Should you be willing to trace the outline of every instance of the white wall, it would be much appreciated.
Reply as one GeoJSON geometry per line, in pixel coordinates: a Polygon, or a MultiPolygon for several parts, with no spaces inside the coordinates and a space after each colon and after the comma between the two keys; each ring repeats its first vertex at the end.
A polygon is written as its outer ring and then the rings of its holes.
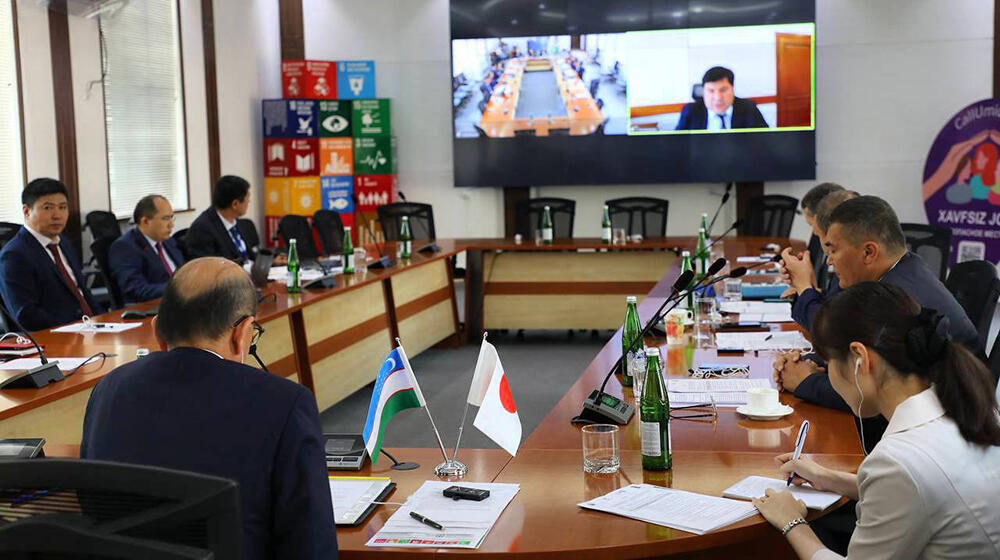
{"type": "MultiPolygon", "coordinates": [[[[768,182],[765,192],[800,197],[816,182],[831,181],[888,199],[903,221],[926,222],[920,191],[922,164],[933,137],[953,113],[969,103],[991,95],[993,2],[989,0],[879,0],[817,0],[817,181],[768,182]]],[[[410,199],[433,203],[440,237],[503,235],[503,203],[500,189],[454,188],[452,174],[448,0],[369,0],[304,0],[306,56],[319,59],[375,59],[377,96],[393,98],[393,125],[399,140],[400,187],[410,199]]],[[[672,201],[668,234],[691,234],[702,212],[714,210],[722,186],[703,184],[547,187],[532,189],[539,195],[577,199],[576,235],[598,236],[601,203],[607,198],[632,195],[661,196],[672,201]]],[[[804,238],[809,232],[800,219],[792,234],[804,238]]],[[[733,203],[719,223],[729,223],[735,215],[733,203]]]]}

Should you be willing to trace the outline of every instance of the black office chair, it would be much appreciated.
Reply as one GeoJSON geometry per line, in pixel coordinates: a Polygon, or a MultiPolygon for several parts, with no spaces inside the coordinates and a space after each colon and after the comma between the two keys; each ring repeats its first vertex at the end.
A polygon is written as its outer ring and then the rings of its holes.
{"type": "Polygon", "coordinates": [[[343,250],[344,228],[342,221],[339,214],[331,210],[322,209],[316,211],[313,216],[312,226],[320,243],[320,247],[324,255],[337,255],[341,254],[343,250]]]}
{"type": "Polygon", "coordinates": [[[188,232],[188,228],[183,228],[173,233],[171,237],[175,242],[186,261],[191,260],[191,256],[188,251],[186,243],[186,236],[188,232]]]}
{"type": "Polygon", "coordinates": [[[290,245],[290,240],[294,238],[297,242],[297,251],[299,259],[315,259],[319,257],[319,253],[315,245],[313,237],[312,228],[306,216],[292,215],[286,215],[280,219],[277,229],[277,235],[286,247],[290,245]]]}
{"type": "Polygon", "coordinates": [[[379,222],[386,240],[395,241],[399,239],[399,234],[402,217],[407,215],[413,239],[427,239],[432,241],[436,239],[436,235],[433,212],[433,208],[430,204],[411,202],[397,202],[376,207],[379,222]]]}
{"type": "Polygon", "coordinates": [[[245,218],[239,218],[237,221],[237,227],[246,245],[249,252],[254,255],[260,246],[260,238],[256,227],[253,221],[245,218]]]}
{"type": "Polygon", "coordinates": [[[86,213],[85,219],[84,228],[89,228],[93,239],[95,240],[107,237],[115,239],[123,235],[117,218],[114,213],[108,211],[96,210],[86,213]]]}
{"type": "Polygon", "coordinates": [[[604,105],[604,103],[603,99],[599,98],[597,98],[596,101],[597,106],[599,110],[602,110],[604,105]]]}
{"type": "Polygon", "coordinates": [[[906,223],[900,223],[909,250],[921,256],[932,272],[936,272],[943,283],[946,279],[951,247],[952,229],[924,224],[906,223]]]}
{"type": "Polygon", "coordinates": [[[15,236],[22,226],[19,224],[8,222],[0,222],[0,249],[8,243],[15,236]]]}
{"type": "Polygon", "coordinates": [[[550,128],[548,132],[549,136],[567,136],[571,133],[569,128],[550,128]]]}
{"type": "Polygon", "coordinates": [[[125,303],[121,289],[118,285],[111,269],[109,254],[110,245],[116,240],[107,236],[96,240],[90,246],[92,255],[96,261],[98,270],[101,278],[104,284],[108,289],[108,293],[111,303],[111,309],[119,309],[123,307],[125,303]]]}
{"type": "Polygon", "coordinates": [[[545,206],[549,206],[553,225],[553,238],[572,238],[575,213],[575,201],[568,199],[552,197],[544,197],[518,201],[515,206],[515,216],[516,232],[521,234],[526,239],[534,239],[534,232],[541,229],[543,210],[545,206]]]}
{"type": "Polygon", "coordinates": [[[1000,296],[1000,280],[998,276],[996,266],[988,261],[976,260],[956,264],[950,271],[945,284],[963,308],[971,321],[976,327],[979,337],[979,348],[985,348],[990,327],[998,300],[1000,296]]]}
{"type": "Polygon", "coordinates": [[[607,200],[612,227],[624,229],[628,235],[641,234],[644,238],[657,237],[665,237],[666,233],[669,209],[669,201],[664,199],[649,197],[627,197],[607,200]]]}
{"type": "Polygon", "coordinates": [[[74,558],[180,560],[204,559],[233,560],[240,558],[242,533],[238,486],[233,480],[162,468],[106,462],[62,459],[0,461],[0,511],[4,512],[4,522],[0,523],[0,558],[74,558]]]}
{"type": "Polygon", "coordinates": [[[513,134],[517,137],[532,136],[532,137],[537,135],[536,129],[522,129],[520,130],[515,130],[513,134]]]}
{"type": "Polygon", "coordinates": [[[743,227],[743,235],[752,236],[774,237],[785,238],[789,237],[799,200],[793,197],[782,195],[766,195],[751,198],[748,203],[748,214],[743,227]]]}

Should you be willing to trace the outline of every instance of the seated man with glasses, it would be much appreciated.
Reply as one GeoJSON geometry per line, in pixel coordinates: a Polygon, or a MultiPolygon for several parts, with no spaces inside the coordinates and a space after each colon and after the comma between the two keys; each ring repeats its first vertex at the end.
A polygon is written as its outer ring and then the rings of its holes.
{"type": "Polygon", "coordinates": [[[125,233],[111,244],[109,251],[109,267],[126,303],[138,303],[161,297],[170,278],[177,269],[184,264],[184,258],[175,241],[171,238],[174,222],[174,213],[171,205],[166,198],[156,194],[144,196],[137,204],[133,214],[135,228],[125,233]]]}
{"type": "Polygon", "coordinates": [[[243,558],[331,559],[337,556],[335,527],[319,418],[314,396],[300,385],[242,364],[263,331],[256,322],[257,294],[247,274],[236,264],[220,257],[197,258],[181,267],[168,282],[153,326],[163,351],[125,364],[106,375],[94,389],[85,414],[81,458],[142,464],[196,472],[233,479],[239,484],[243,529],[243,558]]]}

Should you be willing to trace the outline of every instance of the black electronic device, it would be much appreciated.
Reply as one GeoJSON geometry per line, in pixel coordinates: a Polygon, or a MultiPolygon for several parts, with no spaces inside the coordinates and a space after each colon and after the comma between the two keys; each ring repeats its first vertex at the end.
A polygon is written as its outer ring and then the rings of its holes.
{"type": "Polygon", "coordinates": [[[126,310],[121,313],[121,319],[126,320],[143,319],[147,317],[146,312],[138,310],[126,310]]]}
{"type": "Polygon", "coordinates": [[[45,438],[5,438],[0,440],[0,460],[9,459],[27,459],[45,457],[43,447],[45,443],[45,438]]]}
{"type": "Polygon", "coordinates": [[[331,288],[336,286],[336,274],[327,274],[309,281],[303,284],[303,288],[310,289],[319,288],[326,289],[331,288]]]}
{"type": "Polygon", "coordinates": [[[609,422],[621,425],[627,424],[634,412],[634,407],[623,400],[595,389],[584,402],[584,410],[580,417],[595,422],[609,422]]]}
{"type": "Polygon", "coordinates": [[[270,250],[264,249],[259,249],[257,257],[253,262],[250,273],[252,281],[255,287],[263,289],[267,286],[270,269],[274,259],[274,255],[270,250]]]}
{"type": "Polygon", "coordinates": [[[368,457],[363,437],[359,434],[323,434],[325,455],[328,469],[337,470],[360,470],[364,465],[368,457]]]}
{"type": "Polygon", "coordinates": [[[488,490],[459,486],[451,486],[443,490],[443,495],[454,500],[463,500],[480,501],[484,500],[490,496],[490,491],[488,490]]]}
{"type": "Polygon", "coordinates": [[[10,313],[8,309],[0,301],[0,310],[14,325],[18,329],[18,333],[26,337],[36,348],[40,362],[39,366],[21,372],[0,382],[0,389],[40,388],[65,378],[55,361],[49,362],[41,347],[33,337],[30,332],[24,329],[14,314],[10,313]]]}
{"type": "Polygon", "coordinates": [[[755,329],[766,328],[760,321],[737,321],[733,322],[723,323],[717,327],[721,330],[744,329],[755,329]]]}

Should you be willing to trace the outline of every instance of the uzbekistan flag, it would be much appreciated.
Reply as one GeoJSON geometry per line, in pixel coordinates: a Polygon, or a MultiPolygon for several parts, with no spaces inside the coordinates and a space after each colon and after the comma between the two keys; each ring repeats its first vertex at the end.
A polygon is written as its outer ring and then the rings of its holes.
{"type": "Polygon", "coordinates": [[[363,434],[366,447],[373,464],[377,461],[382,444],[386,424],[399,411],[410,408],[423,408],[426,403],[402,347],[401,346],[392,350],[380,368],[373,391],[363,434]]]}

